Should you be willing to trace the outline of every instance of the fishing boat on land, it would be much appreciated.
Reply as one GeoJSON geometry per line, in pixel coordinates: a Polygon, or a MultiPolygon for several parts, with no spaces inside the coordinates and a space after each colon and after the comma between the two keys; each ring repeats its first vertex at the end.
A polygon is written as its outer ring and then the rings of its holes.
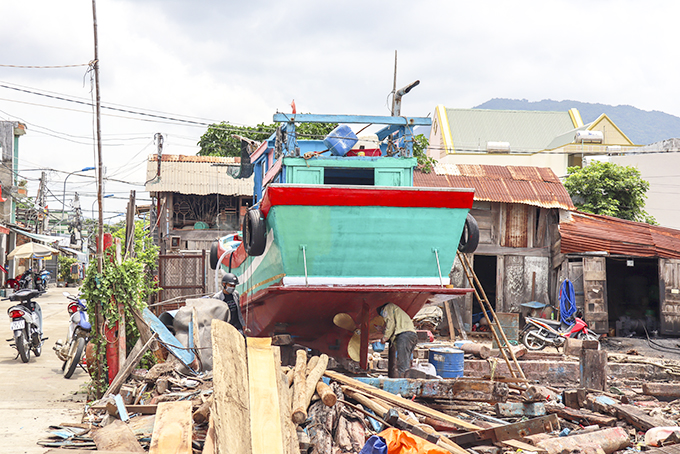
{"type": "Polygon", "coordinates": [[[381,320],[376,311],[383,304],[394,302],[413,317],[434,294],[461,295],[470,290],[451,287],[449,275],[458,248],[474,249],[478,236],[474,219],[468,214],[473,202],[474,189],[413,188],[413,174],[418,162],[413,155],[413,127],[431,125],[431,119],[418,117],[291,114],[276,113],[273,120],[282,126],[250,155],[254,178],[254,204],[243,219],[242,233],[217,239],[211,249],[211,267],[235,274],[239,280],[238,290],[249,336],[271,336],[277,334],[290,334],[295,342],[339,358],[350,357],[366,368],[370,333],[381,320]],[[298,140],[295,124],[304,122],[340,124],[323,140],[298,140]],[[385,125],[375,135],[373,143],[362,145],[348,124],[385,125]]]}

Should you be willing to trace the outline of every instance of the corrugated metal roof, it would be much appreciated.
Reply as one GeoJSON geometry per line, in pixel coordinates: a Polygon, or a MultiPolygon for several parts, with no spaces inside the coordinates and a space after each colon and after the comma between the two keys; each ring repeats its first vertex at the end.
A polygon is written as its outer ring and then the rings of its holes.
{"type": "Polygon", "coordinates": [[[574,124],[568,111],[559,112],[497,110],[471,109],[457,109],[447,108],[446,110],[454,148],[457,152],[476,151],[486,151],[486,142],[509,142],[511,151],[526,152],[539,152],[546,149],[553,142],[556,137],[574,129],[574,124]]]}
{"type": "Polygon", "coordinates": [[[551,169],[526,166],[506,166],[451,164],[437,164],[432,172],[428,174],[418,171],[414,171],[414,186],[423,187],[450,187],[475,188],[474,200],[509,203],[518,203],[546,208],[561,208],[567,210],[575,209],[570,197],[563,185],[551,169]]]}
{"type": "Polygon", "coordinates": [[[643,257],[658,257],[680,259],[680,230],[662,227],[610,217],[580,212],[572,212],[571,220],[560,222],[559,227],[561,238],[561,253],[578,253],[606,251],[610,254],[643,257]]]}
{"type": "Polygon", "coordinates": [[[253,177],[245,179],[235,179],[227,174],[228,165],[221,166],[213,164],[232,164],[237,165],[241,158],[206,156],[163,155],[161,163],[161,175],[158,179],[154,179],[157,172],[158,163],[156,155],[151,155],[148,160],[146,178],[151,181],[144,186],[147,192],[171,192],[185,194],[203,195],[216,194],[234,196],[244,196],[253,194],[253,177]]]}

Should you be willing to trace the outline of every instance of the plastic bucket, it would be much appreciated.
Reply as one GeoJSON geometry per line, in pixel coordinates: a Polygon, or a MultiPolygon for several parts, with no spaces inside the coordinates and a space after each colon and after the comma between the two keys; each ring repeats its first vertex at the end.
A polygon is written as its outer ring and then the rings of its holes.
{"type": "Polygon", "coordinates": [[[324,144],[330,151],[332,155],[339,156],[344,156],[358,141],[356,134],[352,131],[350,127],[346,125],[340,125],[329,133],[324,140],[324,144]]]}
{"type": "Polygon", "coordinates": [[[435,349],[430,349],[428,358],[429,362],[434,365],[438,375],[444,378],[453,378],[462,377],[464,374],[464,351],[453,348],[439,348],[435,349]]]}

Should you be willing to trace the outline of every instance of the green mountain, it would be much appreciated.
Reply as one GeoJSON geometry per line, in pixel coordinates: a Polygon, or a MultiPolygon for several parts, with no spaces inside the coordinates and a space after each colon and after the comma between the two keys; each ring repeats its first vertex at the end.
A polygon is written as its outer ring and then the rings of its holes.
{"type": "Polygon", "coordinates": [[[506,110],[559,111],[564,111],[574,108],[578,109],[585,124],[592,122],[604,113],[624,132],[634,144],[645,145],[673,138],[680,138],[680,118],[675,116],[658,111],[646,111],[627,105],[614,106],[596,103],[588,103],[568,100],[562,101],[546,100],[531,102],[525,99],[515,99],[495,98],[473,108],[478,109],[506,110]]]}

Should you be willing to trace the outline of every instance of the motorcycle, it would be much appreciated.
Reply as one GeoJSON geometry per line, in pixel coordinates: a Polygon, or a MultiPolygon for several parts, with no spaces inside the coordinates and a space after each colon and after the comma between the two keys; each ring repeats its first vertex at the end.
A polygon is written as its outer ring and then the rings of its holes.
{"type": "Polygon", "coordinates": [[[599,340],[599,335],[590,330],[586,322],[577,316],[573,318],[574,323],[570,325],[561,322],[557,320],[552,320],[533,317],[527,317],[525,326],[520,334],[521,340],[528,350],[541,350],[547,346],[552,346],[556,348],[563,346],[567,338],[574,338],[584,340],[599,340]]]}
{"type": "Polygon", "coordinates": [[[42,292],[46,291],[51,275],[50,271],[44,269],[39,273],[34,274],[34,284],[36,289],[42,292]]]}
{"type": "Polygon", "coordinates": [[[86,346],[89,341],[91,330],[91,326],[86,308],[86,300],[71,295],[67,292],[62,293],[70,302],[67,308],[70,315],[70,321],[66,343],[61,339],[57,340],[56,344],[53,348],[59,359],[63,361],[62,370],[64,374],[64,378],[69,379],[74,373],[76,369],[81,362],[86,346]]]}
{"type": "Polygon", "coordinates": [[[47,338],[42,338],[42,312],[39,304],[31,299],[40,295],[40,291],[33,289],[21,289],[8,298],[2,299],[20,303],[9,308],[8,313],[10,320],[10,328],[14,334],[13,339],[8,339],[9,342],[15,341],[11,346],[17,349],[18,353],[17,357],[21,357],[22,362],[26,363],[29,361],[31,350],[37,358],[41,355],[42,345],[47,338]]]}
{"type": "Polygon", "coordinates": [[[8,279],[7,284],[8,288],[12,288],[15,291],[28,288],[33,276],[33,273],[31,269],[27,269],[22,275],[17,278],[8,279]]]}

